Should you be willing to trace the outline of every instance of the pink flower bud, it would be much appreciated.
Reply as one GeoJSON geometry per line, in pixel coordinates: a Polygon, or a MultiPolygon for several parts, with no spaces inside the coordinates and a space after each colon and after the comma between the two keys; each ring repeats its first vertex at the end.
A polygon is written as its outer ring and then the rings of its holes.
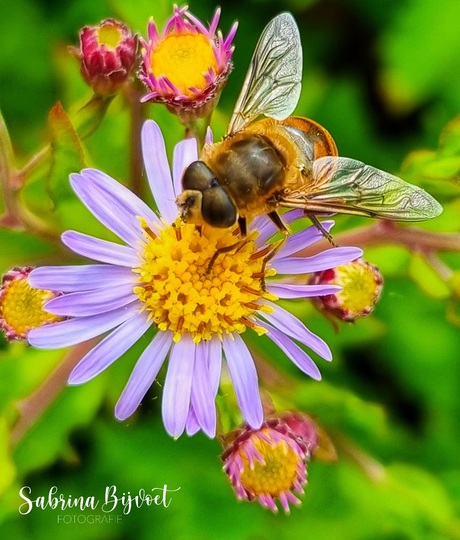
{"type": "Polygon", "coordinates": [[[80,50],[73,50],[81,62],[81,72],[84,79],[93,89],[97,95],[110,95],[116,93],[129,79],[135,67],[137,52],[137,39],[125,25],[113,19],[107,19],[95,26],[84,26],[80,32],[80,50]]]}

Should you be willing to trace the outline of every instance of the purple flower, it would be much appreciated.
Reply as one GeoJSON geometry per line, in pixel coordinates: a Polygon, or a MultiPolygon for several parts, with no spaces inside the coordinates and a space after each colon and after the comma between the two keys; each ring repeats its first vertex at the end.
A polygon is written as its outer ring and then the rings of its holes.
{"type": "MultiPolygon", "coordinates": [[[[168,368],[163,391],[163,421],[169,434],[178,438],[185,430],[190,435],[201,429],[211,438],[216,434],[216,399],[224,356],[241,410],[247,424],[258,429],[264,420],[255,365],[242,336],[248,330],[267,335],[305,373],[320,380],[320,373],[312,359],[296,342],[304,344],[326,360],[332,359],[330,349],[324,341],[307,329],[303,323],[276,303],[277,298],[301,298],[335,293],[339,287],[289,284],[289,275],[303,274],[337,266],[361,256],[361,250],[356,248],[332,248],[312,257],[298,258],[291,255],[322,238],[321,233],[314,226],[292,235],[267,264],[266,256],[274,247],[269,241],[275,231],[265,217],[258,219],[247,238],[239,243],[234,231],[204,227],[200,230],[177,219],[176,197],[181,189],[181,175],[186,166],[198,158],[195,139],[184,140],[176,146],[171,176],[161,131],[153,121],[146,121],[142,131],[142,143],[146,172],[161,218],[124,186],[100,171],[89,168],[71,176],[71,185],[85,206],[109,229],[123,241],[123,246],[74,231],[66,231],[62,237],[64,244],[77,253],[97,261],[91,265],[38,268],[31,273],[30,281],[33,287],[63,291],[63,295],[48,302],[45,309],[68,320],[32,330],[27,334],[30,345],[45,349],[68,347],[110,331],[76,366],[70,376],[69,384],[81,384],[93,378],[117,360],[152,326],[157,331],[140,357],[116,406],[115,413],[118,420],[124,420],[134,413],[168,356],[168,368]],[[215,258],[216,251],[236,244],[236,248],[222,252],[215,258]]],[[[295,210],[288,215],[288,220],[299,216],[295,210]]],[[[324,222],[323,226],[329,230],[333,222],[324,222]]]]}

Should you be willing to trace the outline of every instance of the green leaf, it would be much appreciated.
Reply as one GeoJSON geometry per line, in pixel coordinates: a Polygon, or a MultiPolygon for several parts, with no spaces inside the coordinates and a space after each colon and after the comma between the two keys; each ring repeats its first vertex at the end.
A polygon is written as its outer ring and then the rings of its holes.
{"type": "Polygon", "coordinates": [[[47,179],[47,185],[52,201],[57,209],[61,202],[66,200],[75,196],[70,186],[68,179],[70,173],[81,170],[85,165],[85,159],[81,141],[67,114],[59,101],[51,110],[49,114],[49,124],[51,132],[51,146],[52,150],[51,159],[51,165],[47,179]]]}

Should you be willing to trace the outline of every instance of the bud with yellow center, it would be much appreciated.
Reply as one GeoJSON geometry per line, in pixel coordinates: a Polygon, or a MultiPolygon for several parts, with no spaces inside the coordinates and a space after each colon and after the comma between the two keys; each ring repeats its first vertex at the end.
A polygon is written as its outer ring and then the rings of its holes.
{"type": "Polygon", "coordinates": [[[155,22],[151,20],[148,27],[149,40],[142,40],[142,60],[139,77],[149,90],[142,100],[165,103],[169,110],[177,115],[186,126],[199,118],[209,117],[216,105],[221,91],[226,82],[232,67],[231,58],[233,51],[232,41],[236,32],[237,24],[233,25],[225,40],[220,31],[216,32],[221,10],[217,9],[208,28],[188,11],[187,7],[181,8],[175,6],[173,16],[166,24],[162,34],[158,32],[155,22]]]}
{"type": "Polygon", "coordinates": [[[252,501],[257,499],[261,505],[277,512],[275,501],[279,501],[285,512],[289,512],[289,503],[299,505],[300,501],[293,493],[294,489],[299,494],[303,494],[303,487],[307,481],[307,471],[306,464],[318,444],[317,427],[309,417],[300,413],[294,412],[267,419],[259,430],[246,427],[227,436],[227,444],[222,459],[224,463],[224,470],[229,477],[239,499],[252,501]]]}
{"type": "Polygon", "coordinates": [[[354,261],[344,264],[335,268],[316,273],[310,280],[310,284],[331,285],[338,285],[343,288],[340,292],[315,298],[315,302],[319,308],[346,322],[352,322],[357,319],[365,317],[372,313],[376,304],[380,298],[383,285],[383,278],[378,268],[363,259],[359,258],[354,261]]]}
{"type": "Polygon", "coordinates": [[[96,95],[109,96],[115,93],[128,81],[135,67],[137,52],[137,37],[132,35],[127,26],[113,19],[107,19],[95,26],[85,26],[80,32],[80,49],[72,48],[71,52],[81,60],[81,73],[86,82],[93,88],[96,95]]]}
{"type": "Polygon", "coordinates": [[[4,331],[5,335],[8,340],[26,340],[28,331],[37,327],[62,320],[62,318],[51,314],[43,309],[43,305],[49,300],[57,296],[57,293],[47,290],[38,289],[31,287],[28,281],[28,277],[33,268],[30,267],[18,267],[9,271],[3,276],[0,291],[0,328],[4,331]]]}

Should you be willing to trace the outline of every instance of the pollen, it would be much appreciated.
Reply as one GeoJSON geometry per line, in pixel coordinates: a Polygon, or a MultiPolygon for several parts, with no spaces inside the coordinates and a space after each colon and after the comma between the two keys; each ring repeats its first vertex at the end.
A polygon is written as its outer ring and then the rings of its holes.
{"type": "Polygon", "coordinates": [[[273,295],[264,291],[264,277],[273,273],[266,270],[266,260],[262,257],[253,257],[257,250],[255,242],[256,232],[241,241],[230,231],[210,228],[199,231],[195,226],[177,220],[174,224],[163,229],[156,236],[146,223],[141,222],[145,237],[139,266],[133,269],[138,276],[138,283],[134,290],[143,305],[142,309],[147,311],[160,331],[172,330],[176,343],[184,333],[190,333],[196,343],[211,339],[214,334],[221,337],[225,334],[242,333],[249,327],[261,335],[266,331],[258,325],[254,314],[258,311],[270,311],[269,307],[257,302],[262,299],[274,299],[273,295]]]}
{"type": "Polygon", "coordinates": [[[194,89],[202,91],[210,84],[205,75],[210,73],[217,74],[218,66],[211,41],[203,35],[198,33],[172,33],[165,37],[151,53],[150,62],[152,73],[157,78],[164,77],[183,94],[190,97],[195,95],[194,89]]]}
{"type": "Polygon", "coordinates": [[[54,315],[44,310],[43,306],[47,301],[56,296],[56,293],[46,290],[36,289],[30,286],[27,277],[31,270],[22,271],[15,269],[4,276],[0,296],[0,326],[5,332],[7,339],[25,339],[28,331],[34,328],[61,320],[62,318],[54,315]]]}
{"type": "Polygon", "coordinates": [[[248,450],[247,445],[240,447],[241,457],[243,468],[240,479],[242,485],[246,491],[256,497],[270,496],[276,498],[292,489],[299,477],[299,468],[303,469],[304,463],[302,454],[284,438],[273,438],[269,429],[263,429],[260,434],[251,436],[251,451],[249,455],[244,449],[248,450]]]}

